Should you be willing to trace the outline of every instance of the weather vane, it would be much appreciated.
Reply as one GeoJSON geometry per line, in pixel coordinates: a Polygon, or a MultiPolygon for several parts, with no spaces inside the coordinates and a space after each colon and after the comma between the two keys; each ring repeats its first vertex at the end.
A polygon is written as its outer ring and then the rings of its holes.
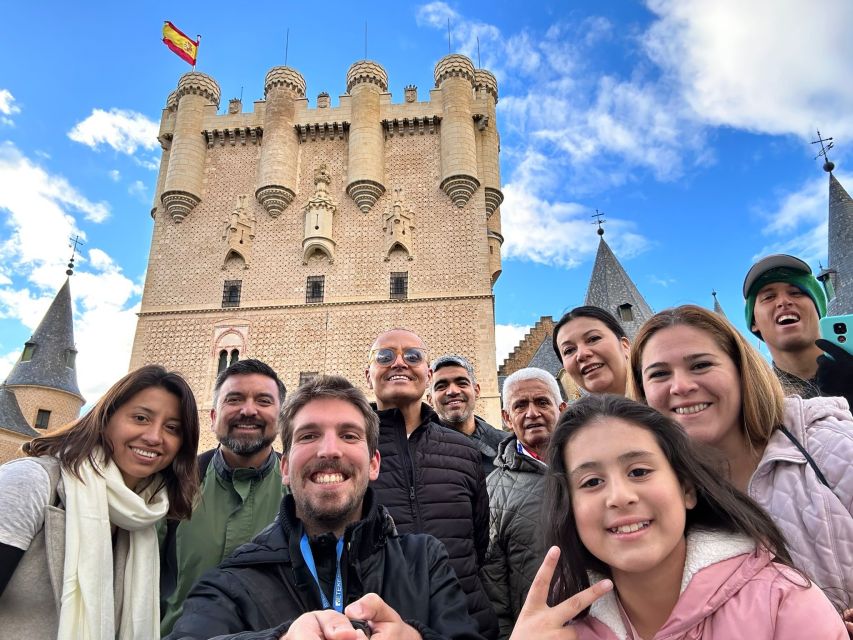
{"type": "Polygon", "coordinates": [[[69,247],[73,248],[72,249],[72,254],[67,266],[66,275],[71,276],[73,273],[74,262],[76,253],[78,245],[86,244],[80,239],[79,235],[75,235],[73,238],[69,238],[70,242],[69,247]]]}
{"type": "Polygon", "coordinates": [[[815,159],[822,157],[824,157],[825,161],[823,167],[826,172],[831,172],[835,166],[829,159],[827,154],[829,150],[834,147],[833,137],[823,138],[822,137],[818,128],[817,133],[818,139],[810,143],[813,144],[820,144],[821,150],[815,157],[815,159]],[[824,143],[829,143],[825,145],[824,143]]]}
{"type": "Polygon", "coordinates": [[[590,217],[596,218],[596,221],[590,224],[598,224],[597,235],[604,236],[604,231],[601,225],[607,221],[603,217],[604,214],[596,209],[596,213],[590,217]]]}

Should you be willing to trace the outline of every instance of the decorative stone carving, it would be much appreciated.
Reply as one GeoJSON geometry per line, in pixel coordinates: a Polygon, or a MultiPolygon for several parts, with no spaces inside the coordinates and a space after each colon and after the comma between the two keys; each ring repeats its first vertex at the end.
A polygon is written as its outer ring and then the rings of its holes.
{"type": "Polygon", "coordinates": [[[466,175],[454,175],[447,178],[441,183],[440,187],[458,208],[464,207],[467,203],[480,184],[476,178],[466,175]]]}
{"type": "Polygon", "coordinates": [[[260,188],[256,191],[256,198],[269,214],[273,218],[277,218],[289,205],[295,197],[295,193],[289,188],[279,185],[271,185],[260,188]]]}
{"type": "Polygon", "coordinates": [[[356,203],[360,210],[364,213],[368,213],[385,190],[384,186],[376,182],[368,180],[361,180],[351,184],[347,188],[347,193],[356,203]]]}
{"type": "Polygon", "coordinates": [[[325,92],[321,92],[317,97],[317,108],[321,109],[330,108],[330,97],[329,93],[325,92]]]}
{"type": "Polygon", "coordinates": [[[485,205],[487,216],[489,218],[501,204],[504,198],[503,194],[500,190],[490,187],[485,187],[484,191],[485,197],[485,205]]]}
{"type": "Polygon", "coordinates": [[[191,212],[200,201],[200,198],[190,193],[182,191],[169,191],[162,194],[161,201],[166,210],[172,217],[175,223],[181,223],[186,216],[191,212]]]}
{"type": "Polygon", "coordinates": [[[304,208],[304,217],[303,264],[308,264],[310,258],[316,254],[325,255],[329,261],[333,263],[335,243],[332,238],[333,224],[333,218],[338,205],[333,201],[329,193],[331,178],[326,164],[322,164],[315,169],[314,176],[315,190],[313,195],[304,208]]]}
{"type": "Polygon", "coordinates": [[[227,221],[223,238],[226,243],[225,255],[222,268],[225,269],[225,264],[231,256],[236,255],[243,259],[245,269],[248,269],[250,265],[252,245],[255,237],[255,229],[257,221],[251,211],[246,209],[246,203],[247,195],[239,195],[237,205],[227,221]]]}
{"type": "Polygon", "coordinates": [[[242,112],[242,100],[235,98],[229,100],[228,110],[228,114],[238,114],[242,112]]]}
{"type": "Polygon", "coordinates": [[[412,103],[417,101],[417,87],[414,85],[407,85],[404,89],[404,99],[406,103],[412,103]]]}
{"type": "Polygon", "coordinates": [[[407,255],[408,260],[413,260],[413,232],[415,228],[414,223],[414,211],[410,208],[405,207],[401,198],[401,189],[397,188],[395,192],[395,199],[392,207],[383,214],[383,231],[385,238],[385,261],[389,261],[392,252],[396,249],[404,251],[407,255]]]}

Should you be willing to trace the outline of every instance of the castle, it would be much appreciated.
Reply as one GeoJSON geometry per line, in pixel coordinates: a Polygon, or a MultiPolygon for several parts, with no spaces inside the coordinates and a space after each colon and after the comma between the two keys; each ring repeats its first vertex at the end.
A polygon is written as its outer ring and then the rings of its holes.
{"type": "Polygon", "coordinates": [[[315,108],[309,108],[304,78],[293,67],[275,66],[266,75],[263,100],[245,113],[239,100],[231,100],[226,114],[219,114],[220,88],[212,77],[195,71],[183,75],[163,110],[159,138],[163,149],[152,214],[154,225],[149,262],[130,365],[131,369],[153,361],[182,372],[193,387],[206,425],[216,374],[236,359],[256,357],[275,367],[289,389],[317,373],[337,373],[366,387],[364,371],[370,345],[379,331],[400,326],[411,328],[426,340],[431,357],[455,351],[472,359],[483,391],[477,411],[493,424],[500,424],[494,329],[493,286],[501,272],[499,140],[495,112],[498,94],[496,78],[461,54],[444,56],[435,67],[435,85],[426,101],[419,101],[416,86],[407,86],[401,103],[393,103],[385,70],[367,59],[353,64],[346,74],[346,91],[334,108],[327,93],[318,94],[315,108]]]}

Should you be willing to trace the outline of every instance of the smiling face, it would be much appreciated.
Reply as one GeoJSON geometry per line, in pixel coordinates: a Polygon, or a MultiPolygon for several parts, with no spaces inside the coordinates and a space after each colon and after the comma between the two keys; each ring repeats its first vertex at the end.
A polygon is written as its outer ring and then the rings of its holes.
{"type": "Polygon", "coordinates": [[[107,424],[104,435],[113,450],[112,460],[119,469],[127,486],[133,490],[138,482],[168,467],[174,459],[183,441],[183,429],[180,418],[180,403],[178,397],[161,387],[149,387],[134,395],[116,410],[107,424]]]}
{"type": "Polygon", "coordinates": [[[657,331],[648,341],[641,355],[642,382],[648,404],[665,415],[678,421],[691,437],[726,451],[746,447],[746,438],[742,422],[741,386],[740,377],[733,361],[707,332],[685,325],[677,325],[657,331]]]}
{"type": "Polygon", "coordinates": [[[269,455],[270,446],[276,435],[277,421],[280,405],[278,388],[275,381],[266,375],[252,373],[231,375],[223,383],[218,392],[215,409],[211,410],[212,428],[223,448],[223,452],[229,464],[240,467],[255,466],[269,455]]]}
{"type": "Polygon", "coordinates": [[[591,393],[614,393],[624,396],[627,377],[627,362],[630,346],[628,339],[618,337],[600,320],[587,317],[577,317],[564,324],[557,333],[557,343],[563,367],[576,384],[591,393]]]}
{"type": "Polygon", "coordinates": [[[371,354],[376,354],[380,349],[391,349],[394,353],[394,360],[386,365],[380,364],[372,355],[366,373],[368,387],[374,391],[379,409],[399,408],[420,402],[425,392],[429,375],[425,344],[416,334],[403,330],[392,330],[380,335],[372,346],[371,354]],[[407,350],[413,348],[419,350],[423,356],[418,363],[409,362],[404,356],[407,350]]]}
{"type": "Polygon", "coordinates": [[[529,379],[516,382],[508,391],[506,399],[506,407],[502,411],[503,419],[512,429],[519,441],[524,447],[540,456],[544,455],[560,413],[566,406],[565,402],[559,402],[552,394],[552,389],[541,380],[529,379]]]}
{"type": "Polygon", "coordinates": [[[685,532],[686,510],[695,507],[696,501],[694,490],[683,488],[653,435],[646,429],[621,419],[609,417],[590,422],[571,437],[563,451],[563,460],[566,467],[574,517],[579,537],[589,552],[610,567],[616,585],[627,574],[646,574],[678,581],[682,574],[685,555],[685,532]]]}
{"type": "Polygon", "coordinates": [[[775,282],[766,285],[759,290],[756,296],[753,322],[751,330],[760,332],[761,337],[771,350],[786,351],[797,351],[813,348],[815,340],[820,337],[819,316],[813,300],[796,286],[785,282],[775,282]]]}
{"type": "Polygon", "coordinates": [[[283,482],[289,485],[296,505],[296,514],[303,522],[309,535],[318,535],[331,530],[340,536],[346,525],[361,519],[363,498],[369,482],[378,478],[380,462],[378,450],[371,456],[368,449],[364,416],[352,403],[336,398],[319,398],[309,402],[294,415],[292,422],[292,440],[288,455],[281,460],[283,482]]]}
{"type": "Polygon", "coordinates": [[[448,365],[440,368],[432,373],[430,401],[443,423],[453,426],[463,425],[473,418],[476,400],[479,396],[480,389],[479,384],[473,383],[466,369],[460,366],[448,365]]]}

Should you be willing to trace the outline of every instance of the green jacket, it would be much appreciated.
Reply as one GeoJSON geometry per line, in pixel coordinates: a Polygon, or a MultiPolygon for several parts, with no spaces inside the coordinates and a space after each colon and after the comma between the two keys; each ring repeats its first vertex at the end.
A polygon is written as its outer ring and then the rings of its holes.
{"type": "MultiPolygon", "coordinates": [[[[273,452],[261,468],[231,469],[225,462],[221,453],[217,448],[203,477],[199,501],[194,510],[191,519],[179,523],[172,539],[166,538],[166,548],[160,547],[164,560],[173,554],[177,574],[173,578],[174,588],[161,613],[161,635],[167,635],[181,614],[184,600],[194,584],[204,572],[217,566],[239,546],[250,541],[277,517],[283,493],[282,478],[277,454],[273,452]]],[[[168,584],[169,580],[161,577],[161,585],[168,584]]],[[[161,573],[166,563],[161,562],[161,573]]]]}

